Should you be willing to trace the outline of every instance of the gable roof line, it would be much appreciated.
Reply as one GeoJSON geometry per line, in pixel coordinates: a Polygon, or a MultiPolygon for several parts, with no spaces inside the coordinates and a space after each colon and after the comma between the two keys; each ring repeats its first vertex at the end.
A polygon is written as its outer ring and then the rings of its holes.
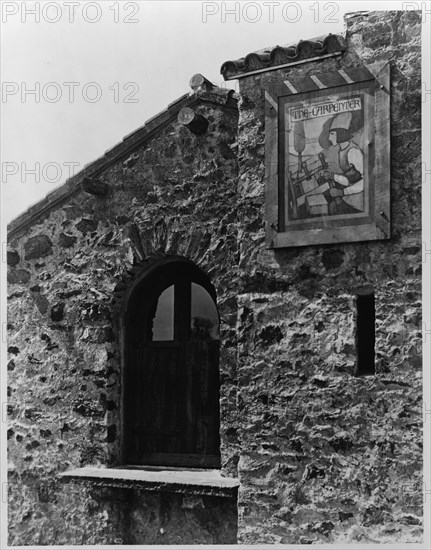
{"type": "Polygon", "coordinates": [[[192,106],[201,101],[222,105],[233,108],[237,100],[233,98],[233,90],[217,88],[207,92],[201,90],[184,94],[172,102],[163,110],[146,120],[143,125],[127,135],[119,142],[112,147],[106,150],[102,156],[84,165],[83,169],[69,178],[62,184],[49,193],[43,198],[32,205],[10,222],[7,227],[8,240],[16,237],[21,232],[46,215],[54,208],[59,205],[80,190],[82,181],[89,177],[95,177],[109,166],[128,155],[154,136],[175,119],[182,108],[192,106]]]}

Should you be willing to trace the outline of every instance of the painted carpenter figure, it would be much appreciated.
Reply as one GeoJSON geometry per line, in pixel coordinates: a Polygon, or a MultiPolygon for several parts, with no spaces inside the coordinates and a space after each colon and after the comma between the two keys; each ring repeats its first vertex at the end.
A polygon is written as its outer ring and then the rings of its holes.
{"type": "Polygon", "coordinates": [[[330,215],[359,213],[364,211],[364,162],[363,153],[357,144],[353,142],[350,130],[349,130],[352,118],[352,112],[346,112],[335,116],[330,125],[328,139],[330,146],[323,151],[327,164],[327,169],[325,173],[325,179],[332,180],[333,184],[325,195],[328,199],[330,215]]]}

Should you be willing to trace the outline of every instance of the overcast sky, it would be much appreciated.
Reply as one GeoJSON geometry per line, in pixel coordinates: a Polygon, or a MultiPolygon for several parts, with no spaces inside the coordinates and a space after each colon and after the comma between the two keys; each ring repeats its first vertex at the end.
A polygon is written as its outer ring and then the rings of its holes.
{"type": "MultiPolygon", "coordinates": [[[[55,2],[10,2],[3,0],[1,4],[2,14],[1,60],[2,68],[2,222],[7,222],[66,180],[72,171],[77,172],[182,94],[190,91],[188,83],[192,74],[201,73],[219,86],[223,81],[219,71],[223,62],[268,46],[282,45],[329,33],[344,33],[343,15],[348,12],[370,9],[401,9],[402,2],[383,1],[365,2],[294,2],[286,1],[258,2],[143,1],[55,2]]],[[[227,86],[237,85],[235,80],[227,86]]]]}

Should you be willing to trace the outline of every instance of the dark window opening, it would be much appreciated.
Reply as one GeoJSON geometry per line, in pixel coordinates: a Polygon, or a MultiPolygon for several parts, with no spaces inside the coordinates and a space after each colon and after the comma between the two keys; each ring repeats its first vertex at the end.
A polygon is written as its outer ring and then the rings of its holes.
{"type": "Polygon", "coordinates": [[[193,282],[191,284],[191,335],[192,339],[219,341],[219,321],[218,312],[214,302],[207,290],[203,287],[193,282]]]}
{"type": "Polygon", "coordinates": [[[161,292],[154,302],[154,316],[152,319],[151,336],[150,340],[155,341],[172,341],[174,338],[174,285],[172,285],[161,292]]]}
{"type": "Polygon", "coordinates": [[[355,374],[359,376],[364,375],[370,375],[375,374],[375,298],[374,293],[369,293],[365,294],[358,294],[356,297],[357,319],[356,328],[356,338],[357,360],[355,374]]]}
{"type": "Polygon", "coordinates": [[[124,463],[131,465],[148,465],[206,467],[212,468],[220,466],[219,415],[219,320],[215,291],[206,275],[190,262],[176,260],[164,263],[154,268],[138,283],[128,299],[125,323],[124,427],[124,463]]]}

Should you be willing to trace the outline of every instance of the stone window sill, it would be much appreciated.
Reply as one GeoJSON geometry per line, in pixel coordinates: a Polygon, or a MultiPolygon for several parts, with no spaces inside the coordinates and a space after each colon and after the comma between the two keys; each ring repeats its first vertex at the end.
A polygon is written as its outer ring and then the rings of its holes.
{"type": "Polygon", "coordinates": [[[86,481],[98,486],[115,487],[130,489],[137,489],[153,491],[160,491],[198,495],[218,496],[231,498],[235,496],[239,483],[238,479],[222,477],[219,470],[187,469],[174,469],[158,467],[124,467],[108,468],[86,467],[68,471],[58,474],[61,481],[86,481]]]}

